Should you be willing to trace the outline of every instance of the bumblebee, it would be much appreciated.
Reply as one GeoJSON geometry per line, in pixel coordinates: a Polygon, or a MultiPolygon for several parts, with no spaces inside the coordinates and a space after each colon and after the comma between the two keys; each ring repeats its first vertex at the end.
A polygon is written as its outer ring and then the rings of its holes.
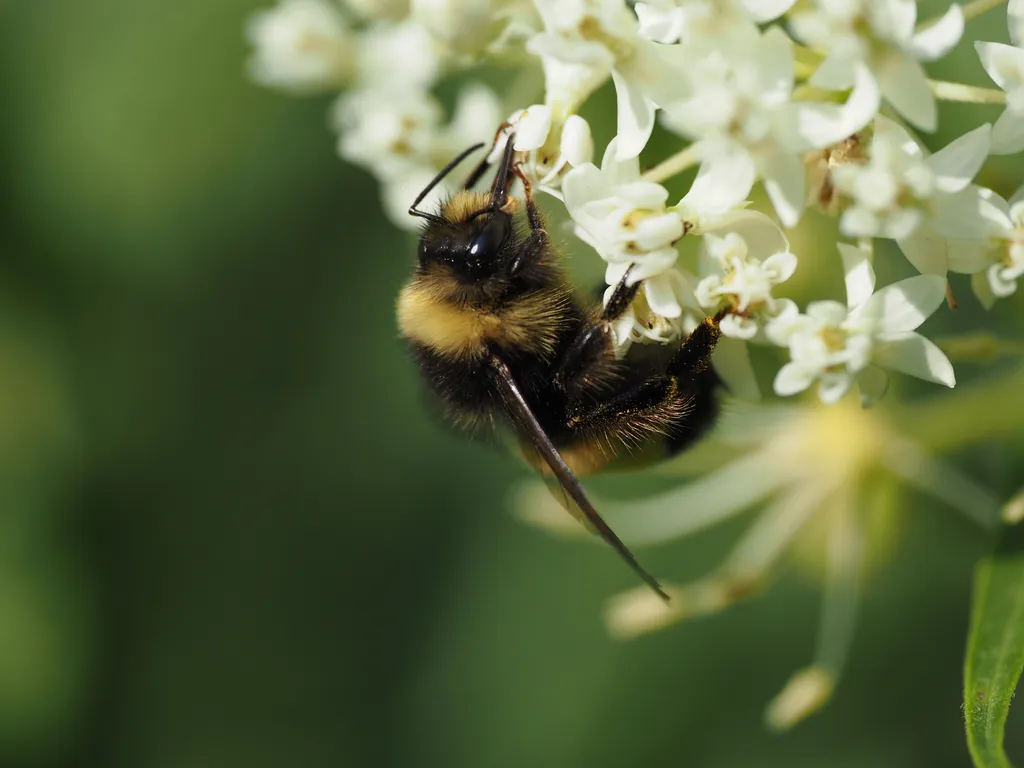
{"type": "Polygon", "coordinates": [[[665,600],[668,596],[601,517],[587,497],[577,477],[600,471],[614,459],[657,443],[668,456],[694,442],[715,421],[717,379],[710,360],[719,336],[718,318],[707,318],[679,347],[662,356],[630,354],[620,361],[614,353],[613,321],[629,307],[640,286],[624,274],[606,303],[588,306],[574,295],[526,178],[516,162],[510,135],[488,193],[471,191],[489,167],[486,158],[472,172],[464,187],[441,204],[435,214],[418,208],[428,193],[481,143],[458,155],[420,194],[408,212],[426,221],[419,240],[417,267],[397,299],[398,325],[445,420],[457,428],[476,433],[511,432],[527,462],[560,485],[571,507],[665,600]],[[523,202],[508,193],[514,176],[523,181],[523,202]]]}

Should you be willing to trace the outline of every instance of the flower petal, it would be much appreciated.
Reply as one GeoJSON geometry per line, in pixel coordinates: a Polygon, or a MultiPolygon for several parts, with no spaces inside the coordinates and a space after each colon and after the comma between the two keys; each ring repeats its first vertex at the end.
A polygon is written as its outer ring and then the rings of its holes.
{"type": "Polygon", "coordinates": [[[808,303],[806,315],[820,321],[826,325],[838,325],[844,322],[848,316],[848,309],[838,302],[830,300],[821,300],[808,303]]]}
{"type": "Polygon", "coordinates": [[[795,272],[798,265],[798,259],[794,253],[787,251],[783,251],[771,255],[764,259],[762,266],[765,272],[771,275],[774,282],[779,283],[787,281],[795,272]]]}
{"type": "Polygon", "coordinates": [[[949,265],[950,271],[967,274],[973,274],[985,270],[995,259],[995,253],[990,243],[983,241],[948,241],[949,265]]]}
{"type": "Polygon", "coordinates": [[[811,86],[827,90],[840,91],[846,90],[852,87],[855,81],[855,67],[856,61],[847,56],[840,53],[831,53],[819,65],[808,81],[811,86]]]}
{"type": "Polygon", "coordinates": [[[856,313],[858,319],[872,320],[878,323],[881,331],[887,334],[913,331],[935,312],[945,299],[947,282],[942,275],[918,275],[884,287],[872,296],[856,313]]]}
{"type": "Polygon", "coordinates": [[[747,198],[755,180],[756,170],[750,156],[745,152],[736,151],[711,157],[703,162],[690,189],[680,202],[687,208],[699,216],[718,214],[732,209],[747,198]]]}
{"type": "Polygon", "coordinates": [[[844,267],[847,299],[847,305],[851,309],[867,301],[874,291],[875,283],[875,273],[866,253],[859,248],[851,244],[839,242],[838,246],[844,267]]]}
{"type": "Polygon", "coordinates": [[[876,70],[882,94],[899,114],[916,127],[930,132],[935,130],[937,122],[937,109],[934,97],[921,64],[908,54],[900,52],[892,52],[876,70]]]}
{"type": "Polygon", "coordinates": [[[838,372],[836,373],[827,373],[823,375],[818,388],[819,399],[826,405],[831,405],[837,402],[848,393],[853,383],[853,379],[851,375],[845,372],[838,372]]]}
{"type": "Polygon", "coordinates": [[[749,340],[756,336],[758,331],[758,326],[756,322],[750,318],[733,314],[729,314],[722,319],[719,325],[723,336],[726,336],[742,340],[749,340]]]}
{"type": "Polygon", "coordinates": [[[1005,109],[997,120],[992,129],[991,140],[991,152],[998,155],[1009,154],[1016,154],[1024,149],[1024,116],[1017,114],[1010,109],[1005,109]]]}
{"type": "Polygon", "coordinates": [[[773,385],[774,391],[780,396],[790,396],[806,390],[814,380],[816,373],[794,363],[790,362],[781,368],[775,378],[773,385]]]}
{"type": "Polygon", "coordinates": [[[762,261],[772,254],[789,251],[789,242],[779,225],[763,212],[747,209],[739,209],[724,214],[715,218],[711,224],[705,228],[702,234],[723,235],[733,233],[740,236],[747,245],[750,255],[762,261]]]}
{"type": "Polygon", "coordinates": [[[908,235],[897,240],[898,245],[905,256],[918,271],[923,274],[945,275],[948,268],[948,260],[946,240],[925,223],[915,229],[908,235]]]}
{"type": "Polygon", "coordinates": [[[1014,45],[1018,46],[1024,44],[1024,0],[1009,0],[1007,11],[1007,23],[1010,38],[1014,45]]]}
{"type": "Polygon", "coordinates": [[[678,259],[678,252],[671,246],[654,251],[648,252],[633,262],[633,268],[630,273],[628,284],[631,285],[659,274],[672,267],[678,259]]]}
{"type": "Polygon", "coordinates": [[[938,234],[951,239],[985,239],[993,235],[1006,233],[1005,225],[1006,217],[986,193],[985,189],[971,184],[959,193],[939,196],[934,199],[931,206],[930,225],[938,234]]]}
{"type": "Polygon", "coordinates": [[[938,21],[914,35],[910,42],[910,48],[918,59],[926,61],[933,61],[947,54],[956,46],[963,34],[965,21],[962,9],[960,5],[953,3],[938,21]]]}
{"type": "Polygon", "coordinates": [[[619,140],[617,136],[611,140],[605,150],[601,163],[601,171],[605,178],[607,183],[612,187],[622,186],[640,180],[639,163],[638,159],[634,157],[623,160],[618,160],[618,146],[619,140]]]}
{"type": "Polygon", "coordinates": [[[995,304],[998,298],[991,289],[991,285],[986,272],[983,271],[972,274],[971,278],[971,284],[973,292],[979,301],[986,310],[990,310],[995,304]]]}
{"type": "Polygon", "coordinates": [[[805,148],[824,148],[840,142],[865,127],[877,114],[881,100],[881,93],[877,80],[866,65],[858,63],[855,68],[855,82],[852,90],[844,105],[815,102],[794,102],[791,106],[795,126],[791,132],[799,137],[805,148]]]}
{"type": "Polygon", "coordinates": [[[604,199],[613,196],[613,190],[605,177],[598,168],[591,163],[586,163],[570,170],[562,181],[562,192],[565,205],[570,215],[575,219],[586,204],[594,200],[604,199]]]}
{"type": "Polygon", "coordinates": [[[975,41],[975,48],[984,69],[995,84],[1004,90],[1009,90],[1011,86],[1017,86],[1021,81],[1021,75],[1024,71],[1024,51],[1014,46],[993,42],[975,41]]]}
{"type": "Polygon", "coordinates": [[[590,127],[586,120],[575,114],[568,117],[564,125],[560,145],[560,151],[564,158],[571,166],[575,167],[592,162],[594,153],[594,145],[590,127]]]}
{"type": "Polygon", "coordinates": [[[787,11],[793,6],[796,0],[740,0],[741,4],[755,23],[761,24],[776,19],[787,11]]]}
{"type": "Polygon", "coordinates": [[[951,142],[927,159],[927,163],[936,176],[936,186],[940,191],[948,193],[958,192],[966,188],[979,170],[989,153],[991,124],[986,123],[951,142]]]}
{"type": "Polygon", "coordinates": [[[950,387],[955,386],[955,375],[952,365],[944,353],[932,342],[919,334],[911,332],[886,338],[875,347],[874,362],[884,367],[929,381],[940,383],[950,387]]]}
{"type": "Polygon", "coordinates": [[[529,151],[543,147],[551,127],[552,110],[549,106],[537,104],[529,107],[523,112],[515,126],[515,133],[514,150],[519,151],[529,151]]]}
{"type": "Polygon", "coordinates": [[[752,63],[756,68],[758,99],[762,104],[781,105],[788,102],[792,93],[795,76],[794,71],[794,62],[793,41],[779,26],[771,26],[761,37],[755,51],[752,52],[752,63]]]}
{"type": "Polygon", "coordinates": [[[759,157],[758,169],[763,178],[765,189],[783,225],[787,227],[793,227],[798,223],[806,201],[805,184],[805,169],[801,160],[796,156],[780,151],[776,151],[766,155],[762,153],[759,157]]]}
{"type": "Polygon", "coordinates": [[[681,316],[682,309],[677,299],[670,279],[667,272],[654,276],[644,282],[643,286],[645,297],[650,308],[654,313],[666,317],[673,318],[681,316]]]}
{"type": "Polygon", "coordinates": [[[654,128],[656,105],[617,71],[613,69],[612,76],[616,92],[617,104],[617,139],[616,160],[620,161],[637,157],[646,145],[654,128]]]}

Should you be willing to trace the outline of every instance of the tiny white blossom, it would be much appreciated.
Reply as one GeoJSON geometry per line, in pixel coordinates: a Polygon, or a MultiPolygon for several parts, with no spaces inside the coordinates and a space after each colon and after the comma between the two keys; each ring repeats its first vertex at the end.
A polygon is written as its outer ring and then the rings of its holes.
{"type": "Polygon", "coordinates": [[[1012,154],[1024,150],[1024,50],[1014,46],[988,42],[976,42],[975,46],[985,71],[996,84],[1006,92],[1007,106],[992,128],[992,143],[991,152],[995,154],[1012,154]]]}
{"type": "Polygon", "coordinates": [[[637,156],[646,144],[653,129],[656,103],[648,92],[648,80],[660,78],[658,46],[638,35],[636,18],[620,0],[534,0],[544,24],[544,30],[528,40],[527,50],[541,59],[545,75],[546,102],[560,120],[577,111],[579,106],[611,76],[614,83],[617,99],[617,150],[620,161],[637,156]]]}
{"type": "Polygon", "coordinates": [[[977,211],[977,188],[970,183],[988,155],[990,125],[986,124],[960,137],[933,155],[925,157],[921,148],[902,127],[884,117],[877,117],[866,162],[846,163],[832,169],[832,179],[836,189],[852,201],[840,218],[840,231],[848,237],[879,237],[895,239],[909,260],[923,273],[943,274],[946,269],[944,246],[935,244],[936,235],[947,238],[970,239],[981,235],[977,211]]]}
{"type": "Polygon", "coordinates": [[[990,190],[983,190],[981,213],[991,225],[987,238],[971,241],[949,241],[949,266],[951,270],[975,275],[973,287],[982,303],[990,307],[997,299],[1009,296],[1016,292],[1018,280],[1024,275],[1024,186],[1008,202],[990,190]]]}
{"type": "MultiPolygon", "coordinates": [[[[569,168],[593,162],[594,146],[589,124],[579,115],[570,115],[562,122],[554,122],[550,106],[538,104],[516,112],[507,121],[515,135],[514,149],[526,155],[519,166],[529,179],[540,189],[556,197],[561,197],[559,190],[562,178],[569,168]]],[[[497,162],[503,152],[507,135],[503,135],[495,144],[490,156],[491,162],[497,162]]]]}
{"type": "Polygon", "coordinates": [[[411,19],[425,28],[438,41],[460,53],[474,56],[483,53],[500,37],[510,33],[514,34],[514,30],[508,30],[508,26],[518,20],[527,5],[527,0],[411,0],[411,19]]]}
{"type": "Polygon", "coordinates": [[[937,60],[950,51],[960,39],[964,26],[963,12],[959,5],[953,4],[937,22],[917,32],[917,3],[913,0],[832,0],[800,7],[791,13],[790,22],[795,37],[815,48],[829,52],[810,80],[811,85],[838,91],[854,85],[856,66],[865,65],[876,79],[883,95],[898,113],[915,126],[928,131],[935,130],[937,119],[936,103],[921,62],[937,60]]]}
{"type": "Polygon", "coordinates": [[[295,91],[315,91],[343,85],[351,74],[355,58],[354,42],[347,26],[337,7],[326,0],[280,0],[274,8],[256,11],[247,23],[246,34],[255,51],[249,63],[250,76],[260,84],[295,91]]]}
{"type": "MultiPolygon", "coordinates": [[[[337,100],[332,111],[332,122],[339,135],[338,151],[343,158],[368,170],[381,182],[385,211],[393,222],[406,229],[414,229],[418,223],[407,215],[408,206],[418,193],[453,155],[476,142],[489,140],[500,117],[498,100],[490,89],[478,84],[469,84],[461,91],[450,123],[443,123],[443,109],[437,100],[426,91],[410,90],[395,98],[395,93],[364,89],[345,94],[337,100]]],[[[426,205],[448,190],[448,185],[440,185],[426,205]]]]}
{"type": "Polygon", "coordinates": [[[752,23],[739,23],[726,28],[718,37],[703,39],[688,46],[676,69],[666,69],[663,77],[676,83],[673,96],[659,98],[664,126],[694,141],[692,151],[706,163],[728,165],[718,176],[733,180],[740,198],[745,198],[755,179],[760,177],[784,226],[796,225],[805,203],[805,169],[802,156],[807,150],[824,148],[844,139],[864,127],[876,113],[879,101],[877,89],[864,69],[854,89],[843,105],[794,101],[795,67],[792,42],[778,26],[761,33],[752,23]]]}
{"type": "Polygon", "coordinates": [[[331,120],[339,135],[338,152],[345,160],[361,166],[383,179],[393,178],[403,172],[410,163],[419,163],[429,158],[443,118],[443,109],[435,97],[424,91],[410,90],[395,98],[393,93],[387,94],[367,89],[346,94],[336,102],[332,112],[331,120]]]}
{"type": "Polygon", "coordinates": [[[768,238],[746,238],[733,230],[721,236],[706,234],[702,241],[702,278],[693,291],[700,305],[712,315],[725,308],[730,311],[719,323],[723,334],[746,340],[753,339],[765,325],[787,310],[795,312],[797,307],[789,300],[772,296],[773,289],[790,278],[797,268],[797,257],[789,251],[787,242],[770,245],[768,238]]]}
{"type": "Polygon", "coordinates": [[[807,313],[782,315],[768,327],[767,334],[778,344],[788,346],[791,359],[777,374],[774,385],[777,394],[787,396],[803,391],[815,381],[819,382],[818,395],[824,403],[834,403],[844,396],[856,382],[861,388],[862,401],[869,404],[883,395],[887,385],[886,368],[952,387],[956,383],[951,363],[935,344],[914,331],[935,311],[945,298],[946,280],[939,275],[920,275],[900,281],[874,292],[875,278],[871,264],[859,248],[840,242],[839,247],[846,271],[847,305],[832,301],[815,301],[808,306],[807,313]]]}
{"type": "Polygon", "coordinates": [[[443,51],[425,28],[409,19],[397,24],[378,23],[370,25],[360,32],[358,48],[355,89],[372,89],[395,98],[416,89],[428,89],[434,85],[441,73],[444,63],[443,51]]]}
{"type": "Polygon", "coordinates": [[[606,279],[609,284],[617,283],[627,269],[631,268],[629,280],[633,283],[643,280],[647,301],[656,314],[677,318],[682,313],[676,284],[663,275],[677,262],[678,254],[674,243],[684,235],[684,225],[679,215],[667,207],[668,192],[657,183],[641,181],[637,159],[616,161],[616,139],[606,149],[600,169],[588,163],[570,170],[561,184],[566,207],[575,224],[575,234],[595,249],[608,264],[606,279]]]}
{"type": "Polygon", "coordinates": [[[640,23],[639,34],[658,43],[667,44],[678,42],[688,42],[702,36],[719,34],[725,25],[739,21],[753,21],[760,24],[776,19],[791,8],[796,0],[652,0],[651,2],[637,3],[635,9],[640,23]]]}

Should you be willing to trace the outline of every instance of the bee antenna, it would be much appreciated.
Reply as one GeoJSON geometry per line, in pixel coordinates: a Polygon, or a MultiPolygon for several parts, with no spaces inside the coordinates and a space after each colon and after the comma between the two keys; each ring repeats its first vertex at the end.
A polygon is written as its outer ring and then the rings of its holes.
{"type": "Polygon", "coordinates": [[[480,142],[468,148],[458,155],[443,168],[438,173],[420,193],[410,207],[408,213],[412,216],[422,218],[435,223],[443,223],[444,221],[441,217],[418,209],[419,205],[424,199],[448,174],[468,156],[482,147],[484,143],[480,142]]]}
{"type": "Polygon", "coordinates": [[[502,157],[491,191],[491,202],[486,211],[496,211],[503,207],[507,200],[510,175],[512,171],[512,159],[514,152],[514,146],[515,133],[510,133],[507,138],[502,157]]]}

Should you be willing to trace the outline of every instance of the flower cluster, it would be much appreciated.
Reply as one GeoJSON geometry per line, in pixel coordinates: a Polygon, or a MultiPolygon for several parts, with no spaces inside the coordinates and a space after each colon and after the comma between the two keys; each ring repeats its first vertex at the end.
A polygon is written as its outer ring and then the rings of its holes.
{"type": "MultiPolygon", "coordinates": [[[[753,467],[786,502],[769,504],[756,541],[734,563],[744,575],[761,574],[811,513],[841,502],[847,510],[854,481],[881,466],[894,449],[917,468],[933,466],[869,414],[858,424],[845,397],[855,390],[866,407],[885,395],[891,371],[954,387],[954,370],[944,351],[919,331],[942,306],[955,303],[947,274],[970,274],[973,291],[986,308],[1015,292],[1024,274],[1024,188],[999,194],[975,181],[990,155],[1024,152],[1024,0],[1008,0],[1008,43],[975,41],[977,57],[997,89],[929,79],[924,65],[942,58],[961,42],[969,17],[1001,5],[997,0],[952,3],[936,18],[919,20],[916,0],[648,0],[279,0],[250,20],[251,77],[262,84],[295,92],[341,91],[330,113],[341,156],[377,176],[386,212],[400,227],[416,226],[406,208],[442,166],[471,143],[490,143],[492,160],[513,136],[519,170],[547,200],[546,210],[603,260],[608,295],[625,274],[642,288],[613,326],[620,355],[636,344],[675,343],[706,316],[718,316],[723,337],[713,363],[734,396],[758,398],[749,347],[774,350],[774,393],[781,398],[812,390],[823,405],[796,412],[756,455],[788,456],[799,477],[753,467]],[[938,128],[937,100],[1005,105],[994,124],[981,123],[932,151],[919,134],[938,128]],[[614,94],[614,137],[598,156],[583,110],[602,87],[614,94]],[[798,305],[800,290],[832,260],[845,276],[845,303],[821,295],[798,305]],[[856,454],[830,452],[817,423],[826,405],[842,416],[827,424],[857,425],[856,454]],[[812,208],[819,233],[831,218],[835,243],[814,254],[800,231],[812,208]],[[653,166],[644,157],[656,128],[677,151],[653,166]],[[901,271],[917,275],[879,286],[874,263],[883,255],[903,261],[878,275],[901,271]],[[494,78],[494,64],[515,72],[498,92],[473,79],[474,70],[494,78]],[[674,195],[662,184],[678,177],[691,179],[685,194],[674,195]],[[437,96],[442,80],[457,88],[449,106],[437,96]]],[[[836,670],[810,671],[777,706],[777,721],[794,721],[792,702],[829,687],[836,670]]],[[[720,606],[736,590],[736,573],[681,593],[680,605],[720,606]]],[[[753,486],[748,463],[684,492],[714,487],[720,499],[753,486]]],[[[612,622],[624,627],[639,622],[625,603],[612,622]]],[[[683,506],[693,510],[712,502],[691,499],[683,506]]]]}
{"type": "Polygon", "coordinates": [[[577,236],[605,261],[609,287],[626,272],[644,288],[616,328],[622,354],[633,343],[672,343],[705,315],[727,310],[721,329],[729,340],[721,357],[738,362],[720,371],[736,392],[757,392],[746,359],[748,343],[780,347],[790,354],[774,381],[777,395],[792,395],[818,380],[821,399],[832,403],[857,383],[866,403],[877,399],[885,389],[883,367],[953,386],[952,369],[940,350],[913,330],[942,304],[947,272],[970,273],[974,291],[986,306],[1014,292],[1024,271],[1024,210],[1017,193],[1009,201],[972,182],[989,154],[1024,151],[1024,65],[1020,0],[1009,3],[1010,44],[976,42],[980,62],[1000,91],[928,80],[923,65],[947,54],[964,35],[965,12],[954,3],[939,18],[919,23],[913,0],[854,0],[844,3],[783,0],[658,0],[631,5],[621,0],[351,0],[281,0],[249,21],[252,78],[264,84],[298,92],[344,89],[330,111],[341,156],[373,173],[381,183],[385,211],[399,226],[415,226],[405,210],[416,194],[452,156],[471,143],[493,141],[492,152],[501,152],[507,132],[494,133],[503,122],[513,127],[521,166],[536,188],[563,202],[577,236]],[[808,203],[838,218],[841,258],[847,273],[847,306],[814,300],[803,311],[779,293],[801,264],[782,229],[798,226],[808,203]],[[931,154],[912,131],[936,129],[936,97],[1006,103],[994,126],[983,124],[931,154]],[[615,88],[617,132],[597,168],[589,125],[578,112],[607,81],[615,88]],[[874,290],[873,243],[891,239],[925,278],[874,290]],[[639,160],[657,123],[680,138],[680,152],[643,174],[639,160]],[[504,97],[463,75],[493,61],[519,70],[504,97]],[[695,165],[698,169],[689,191],[674,203],[661,183],[695,165]],[[461,88],[449,113],[434,92],[449,75],[460,75],[461,88]],[[755,211],[749,198],[760,182],[772,210],[755,211]]]}

